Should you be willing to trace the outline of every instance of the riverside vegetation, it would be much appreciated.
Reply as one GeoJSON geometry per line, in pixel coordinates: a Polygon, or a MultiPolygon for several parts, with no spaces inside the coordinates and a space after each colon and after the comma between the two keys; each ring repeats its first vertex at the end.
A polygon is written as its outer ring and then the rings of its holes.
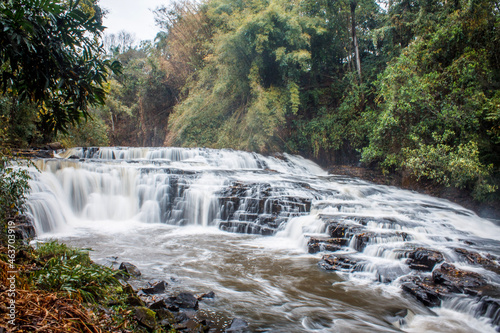
{"type": "MultiPolygon", "coordinates": [[[[201,2],[179,1],[155,11],[159,32],[155,40],[134,44],[129,33],[104,36],[103,11],[96,0],[8,0],[0,3],[0,137],[2,147],[19,148],[42,145],[58,139],[66,145],[109,145],[146,146],[170,145],[236,148],[261,152],[286,151],[312,157],[326,164],[358,164],[378,168],[385,174],[398,173],[412,180],[463,189],[476,200],[498,202],[500,155],[500,3],[496,0],[400,0],[381,3],[371,0],[312,1],[256,0],[246,1],[208,0],[201,2]]],[[[41,253],[28,247],[18,251],[19,292],[25,302],[39,302],[38,313],[25,313],[30,319],[53,320],[43,309],[57,307],[69,320],[57,320],[62,331],[86,329],[99,331],[99,320],[81,306],[81,300],[99,302],[120,291],[108,270],[93,265],[86,253],[50,243],[41,253]],[[69,277],[77,283],[55,283],[53,278],[67,269],[80,275],[69,277]],[[104,289],[96,288],[96,281],[106,282],[104,289]],[[84,280],[92,271],[97,280],[84,280]]],[[[2,152],[0,193],[2,237],[7,236],[9,220],[21,210],[27,187],[27,174],[9,165],[11,154],[2,152]]],[[[7,254],[2,256],[2,265],[8,264],[8,248],[2,247],[7,254]]],[[[116,310],[125,318],[130,314],[123,307],[116,310]]],[[[2,284],[6,285],[6,275],[2,273],[2,284]]]]}
{"type": "MultiPolygon", "coordinates": [[[[155,11],[159,32],[155,40],[136,43],[128,32],[104,36],[104,44],[100,44],[103,28],[100,19],[102,12],[96,1],[80,2],[78,14],[65,16],[69,23],[33,35],[21,25],[15,26],[16,17],[8,17],[11,3],[26,3],[25,11],[37,6],[35,1],[10,1],[2,5],[2,26],[8,27],[2,41],[3,91],[0,107],[5,142],[12,145],[33,145],[56,139],[68,146],[108,145],[139,146],[175,145],[238,149],[261,152],[286,151],[314,158],[324,164],[359,164],[380,169],[384,174],[398,174],[411,181],[462,189],[477,201],[498,201],[500,129],[499,2],[494,0],[461,0],[444,2],[429,0],[377,2],[373,0],[311,1],[256,0],[246,1],[211,0],[200,2],[179,1],[155,11]],[[94,38],[80,33],[71,43],[80,40],[66,63],[54,66],[58,71],[48,71],[52,64],[43,62],[42,73],[30,73],[26,54],[14,63],[13,57],[29,51],[25,39],[33,41],[33,48],[41,47],[41,34],[47,34],[56,41],[57,28],[71,34],[71,19],[92,33],[94,38]],[[82,48],[83,63],[74,74],[86,80],[64,74],[64,67],[80,57],[78,47],[82,48]],[[31,79],[45,77],[49,80],[32,86],[26,85],[31,79]],[[27,91],[48,85],[57,87],[59,93],[51,89],[27,91]]],[[[61,1],[59,12],[73,2],[61,1]]],[[[58,60],[61,49],[49,49],[58,60]]],[[[36,20],[25,24],[44,24],[36,20]]]]}

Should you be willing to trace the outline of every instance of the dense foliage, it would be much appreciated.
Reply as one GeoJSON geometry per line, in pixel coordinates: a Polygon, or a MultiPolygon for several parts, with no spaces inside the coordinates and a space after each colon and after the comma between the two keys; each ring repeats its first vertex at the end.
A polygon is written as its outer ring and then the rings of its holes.
{"type": "MultiPolygon", "coordinates": [[[[383,4],[374,0],[302,1],[265,0],[235,1],[223,0],[181,1],[154,10],[160,31],[154,41],[135,42],[128,32],[106,36],[103,46],[94,38],[102,32],[96,2],[86,0],[86,11],[72,1],[53,4],[44,1],[24,0],[20,2],[57,8],[54,15],[77,25],[75,39],[55,38],[54,30],[72,31],[74,25],[62,25],[44,31],[19,30],[36,41],[43,36],[58,42],[43,52],[70,51],[67,59],[76,63],[85,75],[87,86],[68,90],[66,84],[74,79],[55,73],[30,71],[42,84],[35,87],[24,86],[26,68],[10,61],[8,50],[2,53],[3,78],[14,76],[15,80],[3,80],[4,98],[0,104],[0,120],[10,126],[0,128],[0,134],[8,132],[10,142],[21,144],[46,134],[38,129],[67,130],[58,139],[68,145],[114,145],[151,146],[168,145],[222,147],[266,152],[283,150],[315,158],[323,163],[360,163],[409,176],[413,179],[466,189],[478,199],[491,199],[498,191],[500,159],[500,52],[499,2],[495,0],[460,0],[445,2],[430,0],[396,0],[383,4]],[[113,59],[123,64],[123,73],[104,72],[113,59]],[[83,127],[71,125],[78,119],[89,114],[96,116],[83,127]],[[89,108],[77,108],[100,100],[105,93],[108,97],[106,103],[89,108]],[[96,57],[102,48],[106,49],[107,59],[96,57]],[[37,96],[41,96],[43,104],[36,104],[37,96]],[[48,82],[51,88],[45,89],[43,82],[48,82]],[[62,49],[56,46],[69,41],[62,49]],[[50,126],[44,118],[48,114],[50,126]]],[[[43,19],[31,14],[25,19],[15,18],[33,25],[43,19]]],[[[2,5],[4,9],[16,1],[7,1],[2,5]]]]}
{"type": "Polygon", "coordinates": [[[0,88],[2,92],[2,117],[11,117],[4,122],[8,124],[19,124],[15,119],[27,109],[31,115],[36,108],[36,123],[45,140],[50,140],[55,133],[65,131],[68,125],[76,123],[89,116],[88,105],[103,104],[105,96],[103,85],[106,81],[106,73],[111,70],[119,71],[119,64],[102,58],[103,49],[100,37],[104,29],[100,7],[93,1],[65,1],[10,0],[0,2],[0,62],[1,66],[0,79],[0,88]]]}

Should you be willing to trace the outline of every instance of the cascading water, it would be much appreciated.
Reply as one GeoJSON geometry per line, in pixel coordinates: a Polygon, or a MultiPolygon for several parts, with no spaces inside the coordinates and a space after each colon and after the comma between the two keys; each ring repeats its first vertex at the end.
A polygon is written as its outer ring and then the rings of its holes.
{"type": "Polygon", "coordinates": [[[213,303],[205,304],[206,308],[244,317],[255,331],[292,332],[312,331],[319,332],[494,332],[500,323],[499,284],[500,227],[465,209],[446,201],[390,187],[375,185],[354,179],[329,175],[311,161],[286,154],[269,158],[253,153],[226,150],[169,148],[80,148],[67,151],[58,158],[38,160],[37,165],[42,173],[33,172],[32,191],[28,201],[28,211],[33,216],[38,237],[56,237],[78,246],[93,247],[93,259],[105,263],[110,255],[136,263],[148,279],[177,278],[195,291],[214,290],[218,297],[213,303]],[[446,265],[451,263],[457,272],[473,272],[488,284],[481,290],[468,287],[436,298],[422,286],[443,277],[446,265]],[[415,299],[412,294],[425,303],[422,294],[430,299],[430,310],[415,299]],[[328,272],[315,265],[322,258],[320,266],[333,272],[328,272]]]}

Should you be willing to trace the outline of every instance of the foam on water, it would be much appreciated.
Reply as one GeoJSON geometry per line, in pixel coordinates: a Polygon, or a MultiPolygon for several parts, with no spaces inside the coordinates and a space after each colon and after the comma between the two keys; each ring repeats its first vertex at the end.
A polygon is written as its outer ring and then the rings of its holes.
{"type": "Polygon", "coordinates": [[[391,187],[374,185],[360,180],[331,176],[311,161],[293,155],[265,156],[248,152],[194,148],[76,148],[60,154],[59,158],[37,161],[41,174],[33,170],[32,190],[26,207],[34,219],[38,236],[64,238],[74,242],[93,242],[103,257],[117,252],[143,262],[139,266],[152,273],[176,270],[191,282],[213,286],[223,295],[222,305],[243,316],[245,308],[271,303],[274,317],[250,315],[261,327],[284,332],[302,330],[314,332],[397,331],[384,317],[382,313],[408,307],[417,314],[400,329],[410,332],[463,330],[469,327],[493,330],[488,318],[477,316],[472,303],[448,304],[433,310],[437,317],[403,295],[399,287],[399,277],[412,274],[401,254],[405,249],[423,247],[438,250],[458,268],[478,272],[494,284],[500,284],[500,279],[495,273],[473,266],[458,257],[453,249],[458,247],[500,255],[500,227],[470,211],[447,201],[391,187]],[[341,271],[331,275],[320,271],[314,266],[321,254],[307,255],[307,244],[310,237],[326,237],[328,219],[359,227],[371,235],[362,250],[354,236],[339,252],[359,261],[358,271],[341,271]],[[221,230],[266,234],[272,237],[230,234],[221,230]],[[351,309],[347,314],[321,310],[339,306],[351,309]],[[349,298],[337,284],[342,278],[349,283],[349,298]],[[164,257],[185,266],[177,268],[165,262],[164,257]],[[388,305],[381,307],[377,300],[388,296],[388,305]],[[275,325],[276,315],[287,318],[275,325]],[[366,297],[368,289],[375,297],[366,297]]]}

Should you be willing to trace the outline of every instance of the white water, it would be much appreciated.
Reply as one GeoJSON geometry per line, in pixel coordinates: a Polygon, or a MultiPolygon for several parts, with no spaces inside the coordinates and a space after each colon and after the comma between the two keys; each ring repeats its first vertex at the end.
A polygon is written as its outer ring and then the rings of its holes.
{"type": "Polygon", "coordinates": [[[455,204],[423,195],[352,179],[328,175],[312,162],[296,156],[266,157],[253,153],[223,150],[169,148],[95,148],[70,150],[61,156],[75,159],[38,160],[37,165],[43,172],[35,176],[27,208],[35,219],[37,233],[40,238],[59,238],[74,245],[94,248],[93,259],[106,264],[111,256],[119,256],[118,261],[131,261],[141,269],[146,279],[169,279],[173,277],[181,281],[171,283],[172,288],[197,292],[216,291],[216,301],[201,304],[208,311],[219,311],[230,317],[238,316],[248,320],[254,331],[292,332],[399,332],[391,323],[399,310],[410,309],[414,314],[400,330],[411,332],[495,332],[488,318],[475,316],[473,303],[469,298],[459,303],[449,302],[431,312],[399,289],[398,277],[412,273],[401,256],[401,250],[410,246],[431,248],[442,252],[449,261],[462,268],[479,272],[496,286],[500,281],[496,274],[460,261],[452,248],[459,247],[483,253],[499,254],[500,227],[455,204]],[[321,254],[307,255],[307,237],[325,233],[325,223],[321,215],[355,225],[362,219],[367,220],[366,230],[378,233],[362,252],[356,252],[353,242],[340,251],[366,263],[361,272],[325,272],[316,267],[321,254]],[[232,231],[274,233],[270,236],[228,233],[217,228],[232,231]],[[381,277],[395,282],[384,284],[378,283],[381,277]],[[395,231],[408,234],[405,242],[395,231]]]}

